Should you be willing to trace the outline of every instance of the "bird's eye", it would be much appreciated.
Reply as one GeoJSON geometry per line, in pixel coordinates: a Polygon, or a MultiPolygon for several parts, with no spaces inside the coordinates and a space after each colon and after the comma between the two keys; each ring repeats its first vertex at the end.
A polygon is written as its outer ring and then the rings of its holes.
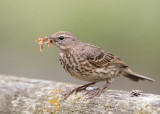
{"type": "Polygon", "coordinates": [[[62,40],[64,39],[64,36],[60,36],[59,39],[62,40]]]}

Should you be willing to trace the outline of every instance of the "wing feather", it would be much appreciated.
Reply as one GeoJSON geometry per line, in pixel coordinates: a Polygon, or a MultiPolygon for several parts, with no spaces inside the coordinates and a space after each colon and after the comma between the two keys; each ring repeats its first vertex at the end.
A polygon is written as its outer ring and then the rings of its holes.
{"type": "Polygon", "coordinates": [[[116,56],[110,53],[100,49],[101,48],[93,47],[95,48],[91,48],[93,49],[89,51],[87,57],[89,63],[98,68],[101,67],[107,66],[113,64],[118,64],[120,66],[124,67],[128,67],[123,61],[116,56]]]}

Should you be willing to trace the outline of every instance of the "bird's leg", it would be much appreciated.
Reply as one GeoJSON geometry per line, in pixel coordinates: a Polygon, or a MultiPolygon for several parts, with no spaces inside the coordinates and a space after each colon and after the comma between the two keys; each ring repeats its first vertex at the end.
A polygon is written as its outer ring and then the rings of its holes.
{"type": "Polygon", "coordinates": [[[89,86],[93,85],[97,82],[93,82],[91,83],[90,83],[83,85],[79,87],[78,86],[75,92],[76,92],[76,93],[80,91],[84,90],[89,86]]]}
{"type": "Polygon", "coordinates": [[[94,97],[99,94],[101,94],[104,90],[105,88],[109,88],[108,87],[112,82],[112,80],[110,79],[108,80],[107,80],[105,85],[101,88],[100,87],[97,91],[96,90],[90,98],[89,96],[90,99],[94,97]]]}
{"type": "Polygon", "coordinates": [[[65,93],[65,97],[64,100],[65,100],[72,94],[74,93],[72,92],[78,92],[84,90],[89,86],[95,84],[97,82],[91,82],[93,83],[89,83],[78,87],[74,89],[66,94],[65,93]]]}

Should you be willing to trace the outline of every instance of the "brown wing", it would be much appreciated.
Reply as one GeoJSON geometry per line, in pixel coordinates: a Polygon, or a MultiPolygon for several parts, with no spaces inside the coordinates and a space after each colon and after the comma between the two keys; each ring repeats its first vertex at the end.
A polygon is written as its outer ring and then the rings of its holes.
{"type": "Polygon", "coordinates": [[[102,67],[107,66],[112,64],[116,64],[123,67],[128,67],[125,63],[116,56],[113,55],[113,54],[106,52],[105,51],[100,49],[101,48],[95,48],[97,47],[93,48],[88,52],[87,58],[89,63],[98,68],[98,67],[102,67]]]}

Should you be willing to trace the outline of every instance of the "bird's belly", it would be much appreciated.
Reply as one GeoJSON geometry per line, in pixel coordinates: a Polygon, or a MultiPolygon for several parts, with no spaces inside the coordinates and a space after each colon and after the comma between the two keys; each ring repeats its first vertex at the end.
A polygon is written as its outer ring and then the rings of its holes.
{"type": "Polygon", "coordinates": [[[59,59],[64,69],[74,77],[78,79],[86,81],[95,82],[103,81],[105,80],[114,78],[120,75],[120,71],[117,67],[113,65],[112,67],[112,65],[99,68],[97,68],[95,67],[86,60],[84,59],[86,58],[82,56],[84,55],[78,55],[74,56],[73,52],[72,54],[66,54],[60,53],[60,57],[59,59]]]}
{"type": "Polygon", "coordinates": [[[103,81],[114,78],[120,75],[119,74],[119,73],[115,71],[109,69],[107,70],[102,71],[104,70],[101,71],[99,68],[98,70],[92,69],[92,71],[83,71],[83,69],[80,69],[78,70],[82,72],[77,72],[74,70],[73,72],[71,68],[71,70],[72,74],[71,75],[76,78],[81,80],[93,82],[98,82],[103,81]]]}
{"type": "Polygon", "coordinates": [[[87,62],[83,62],[83,64],[79,64],[79,62],[76,62],[72,60],[68,60],[64,58],[60,58],[60,61],[64,69],[74,77],[78,79],[86,81],[95,82],[105,81],[105,80],[117,77],[119,74],[118,70],[112,66],[100,68],[96,68],[91,65],[87,62]]]}

